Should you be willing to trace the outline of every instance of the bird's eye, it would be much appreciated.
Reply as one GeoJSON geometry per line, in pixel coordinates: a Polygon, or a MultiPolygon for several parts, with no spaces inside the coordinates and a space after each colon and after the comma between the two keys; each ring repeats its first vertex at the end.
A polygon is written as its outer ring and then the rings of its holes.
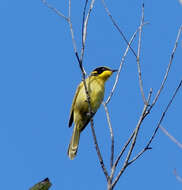
{"type": "Polygon", "coordinates": [[[105,68],[101,68],[100,69],[99,68],[97,72],[99,73],[97,74],[100,74],[105,71],[105,68]]]}

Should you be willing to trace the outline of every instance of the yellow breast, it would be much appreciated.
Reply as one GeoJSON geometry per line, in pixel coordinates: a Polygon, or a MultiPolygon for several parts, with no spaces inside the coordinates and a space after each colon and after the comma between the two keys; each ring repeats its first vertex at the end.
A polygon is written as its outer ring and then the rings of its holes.
{"type": "MultiPolygon", "coordinates": [[[[95,113],[99,107],[103,100],[104,96],[104,90],[105,90],[104,86],[104,82],[97,79],[98,78],[92,77],[88,77],[86,80],[86,82],[88,90],[90,97],[91,107],[93,112],[95,113]]],[[[79,110],[79,112],[88,112],[88,105],[86,96],[85,91],[85,89],[83,83],[81,83],[82,87],[81,85],[80,91],[78,95],[76,100],[75,105],[76,110],[79,110]]]]}

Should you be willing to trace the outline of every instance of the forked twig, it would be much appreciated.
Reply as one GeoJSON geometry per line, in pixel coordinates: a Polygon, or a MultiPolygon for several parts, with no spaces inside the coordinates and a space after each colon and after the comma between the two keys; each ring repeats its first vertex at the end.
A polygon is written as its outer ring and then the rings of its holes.
{"type": "MultiPolygon", "coordinates": [[[[125,59],[126,56],[130,48],[130,44],[131,45],[133,41],[136,36],[136,35],[139,30],[139,27],[134,33],[131,38],[128,44],[124,54],[122,57],[118,71],[116,77],[115,81],[109,96],[105,102],[105,104],[108,104],[111,99],[112,96],[114,92],[118,82],[121,70],[123,66],[125,59]]],[[[149,24],[147,23],[143,23],[143,27],[145,24],[149,24]]]]}
{"type": "Polygon", "coordinates": [[[174,93],[171,99],[165,109],[164,112],[163,112],[161,117],[155,130],[153,134],[145,147],[139,154],[138,152],[138,155],[133,158],[129,163],[130,164],[140,157],[146,150],[151,149],[150,145],[155,137],[159,128],[160,127],[163,120],[168,110],[177,94],[182,85],[182,80],[181,80],[174,93]]]}
{"type": "MultiPolygon", "coordinates": [[[[115,170],[116,167],[120,159],[127,147],[133,137],[134,133],[132,135],[127,142],[118,156],[113,166],[114,152],[114,136],[111,124],[110,123],[110,118],[108,117],[107,108],[108,107],[106,107],[109,102],[110,101],[115,89],[118,82],[120,73],[123,65],[124,63],[125,58],[129,50],[129,48],[133,41],[136,36],[136,35],[139,30],[139,27],[132,36],[127,47],[123,56],[122,57],[121,61],[116,77],[115,82],[112,89],[110,94],[106,101],[106,102],[103,103],[106,113],[109,127],[110,131],[111,139],[111,164],[112,162],[111,167],[111,180],[112,180],[115,170]]],[[[148,23],[143,23],[143,25],[147,24],[148,23]]]]}
{"type": "Polygon", "coordinates": [[[175,97],[181,87],[182,84],[182,80],[181,80],[173,95],[166,108],[162,114],[161,118],[153,134],[146,147],[149,147],[154,138],[155,137],[160,125],[161,125],[162,122],[167,112],[175,97]]]}
{"type": "MultiPolygon", "coordinates": [[[[162,115],[157,127],[156,128],[151,138],[143,150],[140,151],[132,160],[128,162],[128,166],[129,165],[135,161],[147,150],[151,149],[150,145],[156,135],[157,132],[159,128],[161,123],[163,120],[166,113],[177,93],[182,84],[181,84],[182,82],[182,81],[181,81],[178,86],[173,96],[165,110],[162,115]]],[[[165,84],[165,82],[167,79],[170,68],[170,66],[171,66],[175,51],[177,47],[178,41],[181,33],[182,27],[180,27],[177,37],[174,48],[172,52],[172,53],[169,65],[168,66],[166,73],[161,86],[152,104],[147,111],[147,114],[149,114],[149,113],[157,101],[160,94],[165,84]]]]}
{"type": "MultiPolygon", "coordinates": [[[[171,99],[162,115],[160,120],[152,136],[147,144],[144,149],[139,152],[128,164],[130,164],[139,158],[146,150],[151,149],[150,146],[151,143],[155,137],[158,130],[163,120],[165,115],[174,99],[176,95],[182,84],[182,81],[181,81],[178,86],[176,90],[171,99]]],[[[154,101],[153,101],[151,106],[149,108],[147,112],[147,114],[149,114],[151,110],[157,101],[160,94],[163,89],[168,76],[173,59],[177,46],[182,29],[182,25],[179,29],[176,40],[171,56],[170,61],[167,68],[163,81],[160,88],[157,93],[155,99],[154,97],[154,101]]]]}
{"type": "Polygon", "coordinates": [[[114,187],[121,176],[127,167],[128,165],[128,163],[134,148],[138,134],[140,128],[143,121],[146,116],[147,109],[149,104],[152,93],[152,89],[151,89],[148,96],[147,100],[147,104],[144,104],[144,107],[141,115],[136,127],[133,138],[132,137],[132,141],[131,146],[126,157],[124,164],[122,168],[118,174],[112,185],[112,187],[114,187]]]}

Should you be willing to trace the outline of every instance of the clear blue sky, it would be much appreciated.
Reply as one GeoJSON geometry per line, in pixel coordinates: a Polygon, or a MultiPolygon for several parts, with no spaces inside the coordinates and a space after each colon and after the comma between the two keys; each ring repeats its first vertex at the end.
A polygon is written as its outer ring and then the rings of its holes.
{"type": "MultiPolygon", "coordinates": [[[[70,190],[75,189],[79,190],[106,189],[106,182],[98,161],[89,125],[81,136],[80,144],[77,157],[71,162],[67,156],[67,149],[72,132],[68,127],[69,113],[73,95],[77,86],[81,79],[81,74],[74,54],[68,25],[65,21],[43,5],[40,0],[34,1],[24,1],[2,0],[0,4],[0,100],[0,148],[1,152],[0,163],[1,190],[26,190],[38,181],[48,177],[53,184],[51,190],[70,190]]],[[[178,29],[182,23],[182,7],[177,0],[169,1],[149,1],[145,0],[145,21],[151,22],[144,27],[141,52],[141,64],[143,72],[145,94],[152,87],[155,94],[159,87],[165,72],[176,37],[178,29]]],[[[152,144],[152,150],[147,152],[135,163],[128,168],[115,189],[141,189],[154,190],[152,189],[182,190],[182,183],[178,182],[173,174],[174,167],[182,177],[182,151],[160,131],[152,144]]],[[[116,142],[116,154],[120,151],[121,147],[135,127],[143,106],[138,84],[136,60],[131,52],[127,56],[125,64],[121,73],[118,85],[112,100],[109,104],[109,109],[116,142]]],[[[95,67],[104,65],[115,69],[119,67],[121,57],[126,47],[125,43],[108,18],[100,1],[96,1],[90,20],[88,28],[88,36],[84,61],[84,66],[88,74],[95,67]]],[[[143,124],[133,156],[143,148],[154,130],[159,119],[175,88],[182,77],[182,39],[180,39],[179,46],[175,55],[171,71],[165,88],[156,106],[149,117],[143,124]]],[[[140,23],[142,1],[125,0],[120,2],[107,1],[108,6],[117,22],[127,37],[129,39],[140,23]]],[[[182,143],[182,108],[182,89],[177,96],[162,125],[182,143]]],[[[97,137],[107,166],[109,168],[110,142],[109,132],[103,107],[102,105],[94,119],[97,137]]],[[[78,46],[80,48],[80,36],[81,16],[83,5],[80,1],[73,1],[72,10],[73,25],[78,46]]],[[[49,0],[50,3],[67,15],[68,11],[68,0],[49,0]]],[[[115,74],[108,82],[106,88],[106,98],[111,90],[115,78],[115,74]]],[[[132,46],[136,50],[137,40],[132,46]]]]}

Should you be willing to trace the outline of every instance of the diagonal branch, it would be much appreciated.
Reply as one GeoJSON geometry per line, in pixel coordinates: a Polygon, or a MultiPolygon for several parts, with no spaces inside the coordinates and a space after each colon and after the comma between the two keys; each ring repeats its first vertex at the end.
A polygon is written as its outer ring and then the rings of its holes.
{"type": "Polygon", "coordinates": [[[174,170],[174,175],[175,175],[177,180],[182,183],[182,177],[178,175],[177,171],[176,170],[175,168],[174,170]]]}
{"type": "Polygon", "coordinates": [[[159,127],[165,135],[169,137],[170,139],[171,140],[179,147],[182,149],[182,144],[173,136],[164,128],[161,126],[159,126],[159,127]]]}
{"type": "Polygon", "coordinates": [[[127,44],[134,55],[136,58],[137,56],[135,52],[129,43],[124,34],[119,27],[113,18],[109,10],[106,5],[105,1],[103,0],[102,1],[103,5],[105,9],[113,24],[119,32],[126,43],[127,44]]]}
{"type": "Polygon", "coordinates": [[[69,22],[69,18],[67,17],[57,9],[51,5],[45,0],[41,0],[43,4],[53,11],[59,16],[63,18],[68,22],[69,22]]]}

